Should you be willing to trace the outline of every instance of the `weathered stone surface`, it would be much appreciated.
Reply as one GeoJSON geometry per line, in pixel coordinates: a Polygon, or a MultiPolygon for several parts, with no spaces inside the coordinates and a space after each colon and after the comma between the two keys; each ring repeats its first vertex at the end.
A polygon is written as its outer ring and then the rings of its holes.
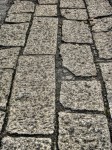
{"type": "Polygon", "coordinates": [[[0,112],[0,131],[1,133],[2,126],[4,122],[5,113],[1,111],[0,112]]]}
{"type": "Polygon", "coordinates": [[[23,23],[21,24],[5,24],[1,26],[0,33],[0,45],[7,46],[24,46],[25,42],[26,32],[28,28],[28,23],[23,23]]]}
{"type": "Polygon", "coordinates": [[[63,61],[63,65],[68,68],[71,72],[78,76],[80,75],[85,76],[87,76],[96,75],[96,71],[94,62],[93,61],[93,57],[92,55],[90,46],[85,45],[81,46],[77,44],[76,45],[68,44],[62,44],[60,47],[60,52],[62,56],[63,61]]]}
{"type": "Polygon", "coordinates": [[[60,113],[59,118],[59,149],[62,150],[82,150],[100,150],[98,149],[107,150],[111,150],[110,145],[110,137],[107,122],[106,118],[104,115],[92,114],[83,114],[77,113],[79,114],[70,113],[66,113],[62,112],[64,113],[60,113]]]}
{"type": "Polygon", "coordinates": [[[33,23],[30,34],[28,38],[27,45],[26,45],[24,53],[27,54],[55,54],[57,47],[57,34],[58,24],[58,20],[55,18],[46,18],[48,17],[43,18],[39,17],[35,17],[33,23]]]}
{"type": "Polygon", "coordinates": [[[30,1],[15,1],[15,3],[13,4],[8,12],[8,14],[12,13],[16,13],[29,12],[34,12],[34,3],[30,1]]]}
{"type": "Polygon", "coordinates": [[[86,9],[61,9],[61,12],[62,16],[68,19],[72,19],[83,20],[87,20],[88,17],[87,16],[86,9]]]}
{"type": "Polygon", "coordinates": [[[70,1],[66,0],[60,0],[60,7],[71,8],[85,8],[85,6],[83,0],[68,0],[70,1]]]}
{"type": "Polygon", "coordinates": [[[88,26],[88,25],[83,22],[74,21],[68,20],[64,20],[63,22],[62,31],[62,35],[63,35],[62,39],[66,42],[70,42],[85,43],[92,43],[92,40],[90,30],[88,26]]]}
{"type": "Polygon", "coordinates": [[[40,139],[38,138],[22,137],[17,138],[9,137],[8,136],[4,138],[3,137],[2,144],[3,145],[1,150],[51,150],[51,140],[46,138],[42,138],[44,139],[40,138],[40,139]]]}
{"type": "Polygon", "coordinates": [[[93,19],[93,21],[91,21],[92,26],[93,25],[92,29],[95,33],[96,32],[108,31],[112,29],[112,17],[108,17],[108,18],[97,19],[93,19]]]}
{"type": "Polygon", "coordinates": [[[94,37],[97,49],[98,49],[99,53],[99,57],[104,58],[112,58],[112,31],[108,32],[104,32],[94,33],[94,37]]]}
{"type": "Polygon", "coordinates": [[[60,102],[64,105],[62,106],[68,107],[73,109],[86,110],[97,110],[104,111],[104,107],[102,95],[101,91],[101,87],[100,83],[94,80],[92,81],[63,81],[62,83],[60,97],[60,102]]]}
{"type": "Polygon", "coordinates": [[[112,63],[102,63],[100,64],[103,76],[107,91],[107,96],[109,104],[111,115],[112,118],[112,63]]]}
{"type": "Polygon", "coordinates": [[[58,0],[39,0],[39,4],[54,4],[58,3],[58,0]]]}
{"type": "Polygon", "coordinates": [[[4,20],[7,22],[29,22],[31,19],[31,14],[23,13],[19,14],[11,14],[7,15],[6,19],[4,20]]]}
{"type": "Polygon", "coordinates": [[[10,109],[9,120],[7,130],[10,132],[33,134],[35,133],[40,134],[44,134],[53,133],[54,125],[54,121],[55,101],[55,57],[53,56],[48,56],[42,55],[40,56],[21,56],[19,62],[15,79],[14,86],[10,103],[10,109]]]}
{"type": "Polygon", "coordinates": [[[99,16],[104,16],[112,14],[112,9],[109,3],[109,1],[105,0],[86,0],[87,6],[90,16],[91,17],[93,18],[99,16]]]}
{"type": "Polygon", "coordinates": [[[11,84],[12,76],[13,71],[8,69],[9,70],[4,70],[0,69],[0,106],[1,108],[5,108],[6,106],[7,100],[10,92],[10,88],[11,84]]]}
{"type": "Polygon", "coordinates": [[[19,54],[20,48],[16,47],[18,48],[3,49],[0,50],[0,68],[15,68],[17,58],[19,54]]]}
{"type": "Polygon", "coordinates": [[[35,14],[33,15],[38,16],[57,16],[57,6],[55,5],[37,5],[36,8],[35,14]]]}

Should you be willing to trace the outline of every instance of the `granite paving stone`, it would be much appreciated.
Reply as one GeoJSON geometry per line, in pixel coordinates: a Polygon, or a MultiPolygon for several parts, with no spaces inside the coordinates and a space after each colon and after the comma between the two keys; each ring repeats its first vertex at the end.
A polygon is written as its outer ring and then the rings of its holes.
{"type": "Polygon", "coordinates": [[[104,107],[102,95],[101,90],[101,86],[99,82],[95,80],[91,81],[63,81],[61,86],[60,101],[63,105],[63,106],[71,108],[75,110],[95,110],[104,111],[104,107]]]}
{"type": "Polygon", "coordinates": [[[38,16],[57,16],[57,6],[55,5],[37,5],[36,8],[35,14],[33,15],[38,16]]]}
{"type": "Polygon", "coordinates": [[[61,15],[66,18],[69,19],[83,20],[87,20],[88,17],[87,16],[86,9],[61,9],[61,15]]]}
{"type": "Polygon", "coordinates": [[[15,68],[16,62],[19,54],[20,48],[18,47],[15,48],[3,49],[0,50],[0,68],[15,68]]]}
{"type": "Polygon", "coordinates": [[[56,53],[57,45],[57,40],[56,42],[57,36],[58,22],[57,18],[49,18],[47,17],[43,18],[39,17],[35,17],[33,23],[27,43],[25,49],[24,54],[54,54],[56,53]]]}
{"type": "Polygon", "coordinates": [[[76,45],[70,44],[62,44],[60,47],[60,52],[62,56],[63,61],[63,65],[67,68],[73,73],[77,76],[83,75],[81,76],[87,76],[96,75],[96,70],[94,62],[93,63],[93,58],[90,46],[85,45],[81,46],[77,44],[76,45]]]}
{"type": "Polygon", "coordinates": [[[89,25],[83,22],[83,21],[81,22],[77,21],[65,20],[63,21],[62,32],[62,38],[65,42],[69,42],[84,43],[92,43],[92,40],[90,30],[88,26],[89,25]]]}
{"type": "Polygon", "coordinates": [[[18,66],[14,84],[14,86],[10,103],[10,109],[9,120],[7,128],[8,131],[12,133],[18,133],[23,134],[21,133],[28,134],[48,134],[53,133],[54,126],[55,96],[55,57],[53,56],[41,55],[39,56],[21,56],[19,60],[19,64],[18,66]]]}
{"type": "Polygon", "coordinates": [[[85,8],[85,6],[83,0],[68,0],[70,1],[66,0],[60,0],[60,7],[63,8],[85,8]]]}
{"type": "Polygon", "coordinates": [[[108,59],[111,58],[112,58],[112,31],[108,32],[104,32],[94,33],[93,36],[94,34],[94,39],[95,41],[96,47],[99,53],[99,57],[108,59]]]}
{"type": "Polygon", "coordinates": [[[58,2],[58,0],[38,0],[39,2],[39,4],[57,4],[58,2]]]}
{"type": "Polygon", "coordinates": [[[104,115],[92,114],[83,114],[77,113],[79,114],[71,113],[67,113],[63,112],[59,114],[59,149],[62,150],[91,150],[100,150],[98,149],[106,150],[110,150],[110,137],[107,122],[106,118],[104,115]]]}
{"type": "Polygon", "coordinates": [[[29,24],[27,23],[24,23],[20,24],[5,24],[1,26],[0,33],[0,45],[5,46],[24,46],[25,42],[26,34],[28,27],[29,24]]]}
{"type": "Polygon", "coordinates": [[[112,118],[112,63],[111,62],[109,63],[102,63],[100,64],[103,76],[103,77],[107,91],[107,96],[109,104],[111,116],[112,118]]]}
{"type": "Polygon", "coordinates": [[[6,108],[6,105],[10,91],[10,89],[12,77],[13,70],[9,69],[11,70],[7,69],[7,70],[0,69],[0,108],[4,108],[2,109],[6,108]]]}
{"type": "Polygon", "coordinates": [[[5,137],[4,137],[2,141],[2,145],[3,145],[1,150],[51,150],[51,140],[46,138],[37,138],[31,137],[33,138],[29,137],[25,137],[27,138],[23,137],[18,138],[12,137],[7,137],[9,136],[5,137]]]}
{"type": "Polygon", "coordinates": [[[0,132],[1,132],[4,121],[5,116],[5,112],[0,111],[0,132]]]}

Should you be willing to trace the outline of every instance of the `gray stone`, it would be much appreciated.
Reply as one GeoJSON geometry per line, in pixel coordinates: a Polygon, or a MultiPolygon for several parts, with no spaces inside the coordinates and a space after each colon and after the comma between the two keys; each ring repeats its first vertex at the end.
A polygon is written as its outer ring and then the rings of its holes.
{"type": "Polygon", "coordinates": [[[62,31],[62,35],[63,35],[62,39],[66,42],[70,42],[85,43],[92,43],[92,40],[90,30],[87,24],[83,22],[74,21],[68,20],[64,20],[63,22],[62,31]]]}
{"type": "Polygon", "coordinates": [[[86,0],[87,6],[90,16],[90,17],[94,18],[98,16],[104,16],[112,14],[112,10],[111,6],[108,1],[109,0],[86,0]]]}
{"type": "Polygon", "coordinates": [[[3,122],[4,124],[5,112],[0,111],[0,131],[1,133],[3,122]]]}
{"type": "Polygon", "coordinates": [[[57,16],[57,6],[55,5],[38,5],[37,4],[36,9],[34,16],[57,16]]]}
{"type": "Polygon", "coordinates": [[[46,138],[44,138],[42,139],[43,138],[38,139],[40,138],[36,138],[26,137],[27,138],[23,137],[16,138],[14,137],[8,137],[8,136],[4,138],[3,137],[2,144],[3,145],[1,150],[51,150],[51,140],[46,138]]]}
{"type": "Polygon", "coordinates": [[[19,14],[11,14],[7,15],[6,19],[4,20],[7,22],[29,22],[31,19],[31,14],[23,13],[19,14]]]}
{"type": "Polygon", "coordinates": [[[85,8],[85,6],[83,0],[68,0],[70,1],[66,0],[60,0],[60,7],[69,8],[85,8]]]}
{"type": "Polygon", "coordinates": [[[30,34],[28,38],[28,39],[25,49],[24,54],[54,54],[56,53],[57,45],[57,34],[58,20],[55,18],[46,18],[48,17],[43,18],[39,17],[35,17],[33,23],[30,34]]]}
{"type": "Polygon", "coordinates": [[[15,1],[15,3],[13,4],[8,12],[8,14],[12,13],[16,13],[29,12],[34,12],[34,3],[30,1],[15,1]]]}
{"type": "Polygon", "coordinates": [[[99,57],[104,58],[112,58],[112,31],[108,32],[104,32],[94,33],[94,37],[96,45],[96,47],[99,52],[99,57]]]}
{"type": "Polygon", "coordinates": [[[108,17],[109,18],[96,19],[94,19],[91,21],[92,27],[93,25],[92,30],[95,32],[99,32],[112,30],[112,17],[108,17]]]}
{"type": "Polygon", "coordinates": [[[12,75],[13,71],[8,69],[9,70],[6,70],[0,69],[0,106],[1,108],[5,108],[6,106],[6,105],[10,91],[11,82],[12,78],[12,75]]]}
{"type": "Polygon", "coordinates": [[[53,133],[54,125],[55,104],[55,57],[50,55],[40,55],[36,56],[22,56],[20,57],[18,66],[15,79],[14,86],[10,103],[10,109],[9,120],[7,128],[8,131],[12,133],[18,133],[23,134],[21,133],[28,134],[48,134],[53,133]]]}
{"type": "Polygon", "coordinates": [[[59,149],[62,150],[100,150],[111,150],[110,145],[111,145],[110,140],[110,138],[108,126],[106,117],[104,115],[92,114],[83,114],[77,113],[79,114],[69,113],[65,113],[63,112],[59,114],[59,149]]]}
{"type": "Polygon", "coordinates": [[[81,46],[77,44],[76,45],[68,44],[62,44],[60,47],[60,52],[62,56],[63,61],[63,65],[68,68],[71,72],[78,76],[80,75],[85,76],[87,76],[96,75],[96,71],[94,62],[93,61],[93,57],[92,55],[90,46],[85,45],[81,46]]]}
{"type": "Polygon", "coordinates": [[[28,28],[28,23],[23,23],[21,24],[5,24],[1,26],[0,33],[0,45],[7,46],[24,46],[25,42],[26,32],[28,28]]]}
{"type": "Polygon", "coordinates": [[[107,96],[109,104],[111,115],[112,118],[112,63],[102,63],[100,64],[103,76],[107,91],[107,96]]]}
{"type": "Polygon", "coordinates": [[[61,12],[62,16],[68,19],[72,19],[81,20],[87,20],[88,17],[87,16],[86,9],[61,9],[61,12]]]}
{"type": "Polygon", "coordinates": [[[102,95],[101,90],[101,86],[99,82],[94,80],[92,81],[63,81],[62,83],[60,97],[60,102],[64,105],[62,106],[68,107],[73,109],[84,110],[95,110],[104,111],[104,107],[102,95]]]}
{"type": "Polygon", "coordinates": [[[58,0],[38,0],[39,2],[39,4],[54,4],[58,3],[58,0]]]}
{"type": "Polygon", "coordinates": [[[19,55],[20,48],[16,47],[18,48],[1,49],[0,52],[0,68],[15,68],[16,63],[18,55],[19,55]]]}

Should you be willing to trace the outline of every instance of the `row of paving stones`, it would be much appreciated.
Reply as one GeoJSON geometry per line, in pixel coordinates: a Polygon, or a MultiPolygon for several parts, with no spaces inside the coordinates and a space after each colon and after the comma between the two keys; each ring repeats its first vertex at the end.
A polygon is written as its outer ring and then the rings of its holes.
{"type": "MultiPolygon", "coordinates": [[[[40,137],[43,135],[49,136],[54,133],[54,126],[57,124],[55,116],[55,64],[55,56],[57,48],[57,38],[58,26],[57,11],[57,5],[50,5],[60,3],[56,0],[41,0],[38,2],[42,5],[36,5],[30,1],[20,1],[22,2],[15,1],[15,3],[10,9],[7,16],[5,24],[1,26],[0,35],[0,45],[4,46],[0,50],[1,54],[0,59],[0,65],[1,87],[0,108],[3,110],[7,108],[8,122],[7,121],[5,115],[5,111],[0,111],[1,116],[0,127],[3,131],[2,126],[4,118],[5,117],[5,123],[7,122],[6,131],[12,134],[16,133],[20,135],[27,135],[27,137],[12,137],[7,136],[2,139],[2,149],[46,149],[51,150],[51,144],[53,150],[53,142],[50,138],[36,138],[35,134],[40,134],[40,137]],[[11,99],[9,96],[9,95],[11,88],[12,90],[11,99]],[[11,82],[13,78],[13,83],[13,89],[11,82]],[[35,137],[28,137],[33,134],[35,137]],[[10,102],[6,102],[10,98],[10,102]],[[14,24],[9,24],[10,21],[14,24]],[[33,13],[33,19],[31,18],[33,13]],[[8,110],[10,105],[10,111],[8,110]],[[33,22],[31,26],[32,19],[33,22]]],[[[102,114],[104,108],[101,85],[95,78],[89,81],[64,81],[68,78],[64,77],[61,87],[60,96],[60,102],[65,108],[69,108],[69,111],[59,112],[59,133],[58,142],[60,150],[77,149],[99,149],[110,150],[110,140],[108,126],[106,117],[102,114]],[[84,113],[84,110],[98,112],[98,114],[90,113],[84,113]],[[71,110],[80,110],[75,113],[71,110]]],[[[76,76],[96,77],[97,73],[92,52],[92,47],[93,41],[89,26],[87,21],[88,17],[86,8],[82,0],[76,1],[72,0],[68,2],[67,0],[61,0],[60,5],[62,17],[62,37],[63,43],[59,47],[62,57],[64,66],[76,76]],[[70,17],[74,15],[74,18],[70,17]]],[[[109,3],[102,0],[98,1],[86,1],[88,4],[88,10],[91,17],[94,17],[106,15],[110,15],[111,12],[109,3]],[[103,7],[99,7],[101,2],[103,7]]],[[[108,28],[111,29],[111,17],[107,18],[91,19],[93,28],[93,36],[100,33],[104,34],[109,33],[108,28]],[[93,21],[95,25],[93,27],[93,21]]],[[[100,64],[109,95],[108,99],[111,100],[112,84],[112,72],[111,74],[112,63],[102,63],[100,64]]],[[[109,48],[106,52],[104,45],[109,46],[109,40],[102,42],[104,43],[103,50],[96,48],[102,53],[107,53],[103,55],[111,57],[111,52],[109,48]]],[[[99,35],[95,40],[96,43],[99,38],[99,35]]]]}

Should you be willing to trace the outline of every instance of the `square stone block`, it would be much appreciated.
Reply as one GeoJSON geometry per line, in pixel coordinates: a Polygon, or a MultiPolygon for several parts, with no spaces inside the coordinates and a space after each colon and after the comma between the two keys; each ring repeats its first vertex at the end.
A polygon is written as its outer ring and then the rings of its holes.
{"type": "Polygon", "coordinates": [[[0,132],[1,132],[4,121],[5,116],[5,112],[0,111],[0,132]]]}
{"type": "Polygon", "coordinates": [[[83,0],[68,0],[70,1],[66,0],[60,0],[60,7],[64,8],[62,7],[67,8],[85,8],[85,6],[83,0]]]}

